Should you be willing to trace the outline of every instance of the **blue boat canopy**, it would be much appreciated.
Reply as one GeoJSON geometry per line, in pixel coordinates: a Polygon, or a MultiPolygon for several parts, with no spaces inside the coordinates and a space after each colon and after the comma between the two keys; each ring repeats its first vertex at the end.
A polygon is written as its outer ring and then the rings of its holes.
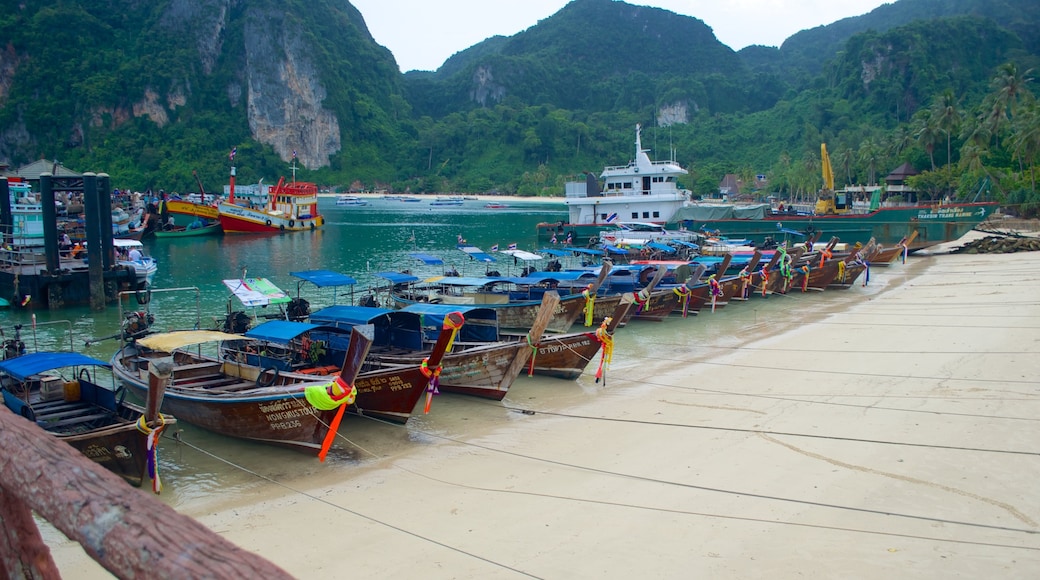
{"type": "Polygon", "coordinates": [[[290,275],[312,283],[319,287],[336,287],[356,284],[357,280],[347,275],[327,270],[313,270],[309,271],[290,272],[290,275]]]}
{"type": "MultiPolygon", "coordinates": [[[[374,330],[373,347],[392,347],[418,351],[423,349],[421,315],[400,310],[355,306],[331,306],[312,313],[311,320],[322,325],[326,328],[331,327],[348,330],[355,326],[372,324],[374,330]]],[[[311,336],[318,340],[329,340],[332,344],[336,338],[323,336],[323,330],[318,330],[311,336]]]]}
{"type": "Polygon", "coordinates": [[[112,367],[109,363],[74,352],[38,352],[24,355],[0,362],[0,372],[5,373],[16,380],[23,381],[34,375],[51,370],[68,367],[79,366],[99,366],[107,368],[112,367]]]}
{"type": "Polygon", "coordinates": [[[436,277],[427,281],[442,285],[455,286],[483,286],[496,283],[501,283],[503,280],[499,278],[477,277],[447,276],[442,277],[436,277]]]}
{"type": "Polygon", "coordinates": [[[429,254],[419,252],[415,252],[408,255],[422,262],[427,265],[443,265],[444,263],[443,259],[429,254]]]}
{"type": "Polygon", "coordinates": [[[253,339],[282,344],[288,343],[295,338],[322,325],[281,320],[272,320],[259,325],[247,331],[243,336],[253,339]]]}
{"type": "Polygon", "coordinates": [[[577,254],[582,254],[598,256],[602,256],[605,252],[603,250],[583,248],[572,248],[571,251],[577,254]]]}
{"type": "Polygon", "coordinates": [[[676,249],[668,245],[656,242],[649,242],[645,246],[655,249],[663,251],[668,253],[672,253],[676,252],[676,249]]]}
{"type": "Polygon", "coordinates": [[[697,244],[683,240],[672,240],[672,242],[692,249],[698,249],[701,247],[697,244]]]}
{"type": "Polygon", "coordinates": [[[377,272],[376,276],[387,280],[395,284],[400,284],[416,282],[420,280],[419,278],[413,275],[396,272],[377,272]]]}
{"type": "Polygon", "coordinates": [[[609,253],[618,254],[627,254],[627,251],[619,248],[615,246],[608,244],[603,244],[602,246],[604,250],[605,250],[609,253]]]}
{"type": "Polygon", "coordinates": [[[787,234],[801,237],[805,237],[805,234],[802,232],[788,228],[781,228],[777,231],[787,234]]]}
{"type": "Polygon", "coordinates": [[[479,248],[474,246],[466,245],[459,245],[458,249],[469,255],[472,259],[483,262],[495,262],[496,259],[479,248]]]}
{"type": "Polygon", "coordinates": [[[497,311],[493,308],[447,304],[413,303],[400,310],[421,315],[424,334],[427,341],[435,341],[439,334],[446,316],[453,312],[459,312],[463,314],[465,321],[456,338],[456,342],[494,342],[499,340],[497,311]]]}

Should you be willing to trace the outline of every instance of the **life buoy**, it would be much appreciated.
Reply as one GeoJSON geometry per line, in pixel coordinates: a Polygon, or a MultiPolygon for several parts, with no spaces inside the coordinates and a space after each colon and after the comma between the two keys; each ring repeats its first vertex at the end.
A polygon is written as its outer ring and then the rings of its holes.
{"type": "Polygon", "coordinates": [[[600,241],[599,240],[596,236],[591,236],[589,239],[588,243],[591,244],[596,244],[600,241]]]}
{"type": "Polygon", "coordinates": [[[289,226],[290,228],[295,226],[295,221],[293,220],[289,220],[289,226]]]}
{"type": "Polygon", "coordinates": [[[265,223],[266,226],[270,226],[272,225],[272,221],[269,219],[267,219],[265,223]]]}
{"type": "Polygon", "coordinates": [[[279,375],[279,370],[275,367],[269,367],[263,368],[258,375],[256,381],[256,385],[259,387],[264,388],[272,386],[276,381],[279,375]],[[270,376],[269,381],[263,378],[268,375],[270,376]]]}

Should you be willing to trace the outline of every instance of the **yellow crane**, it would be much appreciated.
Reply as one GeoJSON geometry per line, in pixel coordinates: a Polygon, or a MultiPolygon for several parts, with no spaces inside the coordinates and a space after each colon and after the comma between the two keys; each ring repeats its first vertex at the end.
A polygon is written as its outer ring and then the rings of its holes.
{"type": "Polygon", "coordinates": [[[844,213],[848,211],[843,198],[839,208],[835,204],[834,179],[832,167],[825,143],[821,145],[821,167],[823,182],[823,186],[819,194],[815,209],[816,214],[825,214],[844,213]]]}

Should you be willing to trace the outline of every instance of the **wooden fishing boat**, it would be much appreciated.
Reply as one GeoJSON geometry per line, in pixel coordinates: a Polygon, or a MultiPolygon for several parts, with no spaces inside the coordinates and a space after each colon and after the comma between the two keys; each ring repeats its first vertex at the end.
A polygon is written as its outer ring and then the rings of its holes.
{"type": "MultiPolygon", "coordinates": [[[[619,326],[619,322],[627,317],[627,310],[631,309],[635,301],[633,293],[627,293],[618,303],[610,317],[601,321],[600,329],[560,334],[545,334],[535,347],[528,369],[530,374],[560,378],[566,380],[577,380],[604,347],[612,344],[613,335],[619,326]]],[[[516,339],[526,342],[526,336],[517,336],[516,339]]]]}
{"type": "MultiPolygon", "coordinates": [[[[108,370],[108,363],[75,352],[40,352],[23,355],[0,362],[0,386],[6,406],[16,414],[36,423],[48,434],[68,443],[93,461],[119,475],[133,486],[140,487],[148,475],[149,447],[149,434],[177,422],[173,416],[152,415],[144,419],[145,409],[125,400],[126,389],[117,388],[108,370]],[[102,373],[109,375],[111,386],[107,388],[100,385],[102,373]]],[[[149,409],[158,410],[158,401],[154,398],[149,401],[149,409]]]]}
{"type": "Polygon", "coordinates": [[[889,266],[898,258],[902,258],[904,261],[909,252],[909,248],[913,245],[919,231],[915,230],[907,237],[905,237],[897,243],[888,247],[875,244],[875,250],[872,256],[870,256],[870,264],[876,266],[889,266]]]}
{"type": "Polygon", "coordinates": [[[223,231],[220,222],[214,222],[209,224],[196,227],[186,226],[173,226],[166,229],[156,230],[153,234],[158,238],[170,238],[197,237],[215,235],[220,235],[223,231]]]}
{"type": "Polygon", "coordinates": [[[225,233],[275,233],[297,231],[311,231],[324,225],[324,218],[318,213],[318,189],[315,183],[293,181],[287,184],[284,177],[267,193],[267,203],[236,203],[235,188],[235,168],[232,166],[230,175],[229,198],[218,205],[219,220],[225,233]]]}
{"type": "MultiPolygon", "coordinates": [[[[309,453],[318,453],[329,432],[336,410],[319,410],[311,404],[305,394],[308,387],[328,386],[332,379],[324,374],[338,374],[345,365],[358,367],[360,371],[353,385],[357,390],[356,398],[348,407],[349,411],[400,423],[406,422],[429,383],[429,377],[416,365],[374,365],[359,354],[360,346],[346,334],[321,346],[329,352],[333,365],[283,371],[277,366],[279,353],[250,348],[243,336],[213,331],[180,331],[150,336],[127,344],[112,357],[112,368],[119,380],[131,390],[143,394],[149,389],[141,374],[141,367],[154,359],[169,360],[173,365],[173,376],[162,408],[179,415],[182,420],[224,435],[278,445],[309,453]],[[218,355],[203,354],[199,345],[214,342],[225,343],[218,355]]],[[[430,356],[427,366],[436,368],[452,333],[444,330],[430,356]]],[[[363,341],[366,356],[369,342],[363,341]]]]}
{"type": "MultiPolygon", "coordinates": [[[[390,364],[419,365],[429,352],[435,332],[448,312],[457,311],[464,316],[466,323],[459,331],[448,352],[444,353],[439,381],[439,390],[502,400],[532,354],[532,344],[538,344],[559,300],[558,294],[549,291],[543,298],[542,307],[531,330],[521,337],[499,334],[495,309],[437,304],[414,304],[400,310],[355,306],[332,306],[313,313],[310,318],[310,324],[343,329],[369,324],[375,327],[375,339],[368,358],[390,364]]],[[[311,335],[320,340],[321,333],[316,329],[311,335]]],[[[253,329],[261,333],[266,324],[253,329]]],[[[245,334],[254,337],[254,330],[245,334]]]]}
{"type": "Polygon", "coordinates": [[[838,273],[832,281],[827,287],[829,289],[850,289],[860,277],[865,275],[864,286],[869,282],[869,269],[871,265],[869,256],[873,255],[875,249],[873,239],[866,245],[859,252],[843,259],[838,267],[838,273]]]}
{"type": "MultiPolygon", "coordinates": [[[[597,278],[581,290],[560,284],[568,279],[560,273],[539,272],[537,277],[506,278],[502,277],[469,277],[447,276],[437,278],[420,285],[418,277],[390,272],[376,274],[392,282],[390,298],[397,309],[412,304],[424,303],[480,306],[497,310],[499,328],[527,331],[533,326],[544,294],[550,291],[559,291],[562,295],[546,330],[553,332],[567,332],[590,303],[594,306],[600,300],[594,296],[610,271],[610,265],[609,261],[603,265],[597,278]]],[[[610,314],[606,311],[600,317],[610,314]]]]}

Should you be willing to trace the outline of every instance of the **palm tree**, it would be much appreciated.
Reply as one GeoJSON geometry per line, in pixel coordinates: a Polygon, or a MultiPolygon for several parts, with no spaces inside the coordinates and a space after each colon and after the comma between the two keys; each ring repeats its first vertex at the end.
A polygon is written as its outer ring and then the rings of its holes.
{"type": "Polygon", "coordinates": [[[851,147],[843,147],[838,154],[838,161],[839,163],[845,171],[847,177],[845,185],[852,185],[851,168],[852,164],[855,158],[855,154],[851,147]]]}
{"type": "Polygon", "coordinates": [[[956,99],[951,89],[947,89],[944,93],[937,98],[935,105],[935,112],[934,117],[936,121],[936,125],[939,130],[946,134],[947,148],[947,168],[952,164],[951,134],[959,126],[961,119],[961,113],[957,106],[956,99]]]}
{"type": "Polygon", "coordinates": [[[1040,103],[1034,100],[1024,107],[1014,119],[1013,124],[1014,131],[1012,140],[1013,150],[1013,157],[1028,163],[1031,180],[1031,190],[1035,195],[1036,187],[1034,164],[1040,153],[1040,103]]]}
{"type": "Polygon", "coordinates": [[[860,162],[867,166],[868,169],[869,181],[868,185],[876,185],[876,168],[881,159],[882,153],[882,149],[878,142],[874,137],[870,137],[862,143],[858,152],[860,162]]]}
{"type": "Polygon", "coordinates": [[[935,171],[934,151],[935,145],[939,137],[939,131],[932,113],[931,109],[921,109],[914,115],[913,126],[913,134],[917,140],[929,155],[931,166],[931,170],[935,171]]]}

